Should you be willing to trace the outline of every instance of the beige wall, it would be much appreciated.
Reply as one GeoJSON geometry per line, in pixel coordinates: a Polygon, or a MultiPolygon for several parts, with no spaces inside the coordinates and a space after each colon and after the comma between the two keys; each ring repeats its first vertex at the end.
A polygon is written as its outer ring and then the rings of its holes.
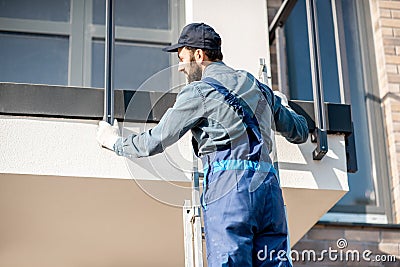
{"type": "MultiPolygon", "coordinates": [[[[67,267],[80,266],[84,267],[166,266],[184,266],[182,208],[169,206],[146,194],[134,180],[73,177],[20,175],[16,174],[1,174],[0,179],[0,237],[0,267],[16,266],[21,267],[67,267]]],[[[153,186],[165,186],[163,182],[153,181],[153,186]]]]}

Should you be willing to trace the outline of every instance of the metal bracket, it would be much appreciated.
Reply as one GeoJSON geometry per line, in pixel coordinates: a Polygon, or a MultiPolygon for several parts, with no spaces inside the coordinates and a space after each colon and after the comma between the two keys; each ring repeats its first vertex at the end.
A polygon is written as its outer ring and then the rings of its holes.
{"type": "Polygon", "coordinates": [[[311,141],[315,143],[316,141],[317,145],[317,146],[313,152],[313,159],[316,160],[321,160],[325,155],[328,151],[327,134],[326,130],[322,130],[318,128],[317,127],[313,133],[312,133],[311,137],[311,141]]]}

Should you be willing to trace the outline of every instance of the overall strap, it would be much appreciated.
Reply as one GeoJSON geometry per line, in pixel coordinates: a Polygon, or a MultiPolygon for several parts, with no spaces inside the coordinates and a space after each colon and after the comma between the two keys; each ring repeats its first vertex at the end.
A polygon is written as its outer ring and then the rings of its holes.
{"type": "Polygon", "coordinates": [[[201,80],[211,86],[224,96],[224,100],[228,103],[239,116],[242,120],[244,122],[245,126],[250,128],[257,133],[257,137],[261,138],[259,126],[257,119],[251,114],[249,112],[250,109],[246,103],[238,98],[235,94],[231,92],[218,81],[210,77],[206,77],[201,80]]]}

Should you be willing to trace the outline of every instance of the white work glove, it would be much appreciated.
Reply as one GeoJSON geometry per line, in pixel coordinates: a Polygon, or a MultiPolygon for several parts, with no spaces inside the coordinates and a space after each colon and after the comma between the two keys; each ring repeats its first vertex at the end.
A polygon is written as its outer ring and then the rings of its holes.
{"type": "Polygon", "coordinates": [[[114,145],[119,138],[120,138],[119,133],[119,129],[117,120],[115,119],[112,127],[108,122],[104,121],[100,121],[97,129],[96,138],[99,144],[102,146],[111,150],[113,150],[114,146],[114,145]]]}
{"type": "Polygon", "coordinates": [[[274,95],[279,96],[277,97],[281,98],[281,104],[286,107],[289,108],[290,108],[288,102],[287,98],[282,92],[278,91],[273,91],[274,95]]]}

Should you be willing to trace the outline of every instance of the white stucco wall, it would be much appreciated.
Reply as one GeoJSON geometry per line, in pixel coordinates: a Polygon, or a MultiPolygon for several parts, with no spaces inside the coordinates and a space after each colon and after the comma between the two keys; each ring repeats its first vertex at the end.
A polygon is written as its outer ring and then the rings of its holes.
{"type": "MultiPolygon", "coordinates": [[[[130,160],[118,156],[113,152],[100,147],[95,138],[98,121],[84,120],[0,116],[2,146],[0,148],[0,168],[3,173],[83,177],[111,178],[149,180],[165,180],[186,182],[190,181],[193,163],[190,135],[186,135],[176,144],[168,148],[165,153],[147,158],[130,160]]],[[[290,144],[281,135],[276,135],[279,169],[282,187],[339,190],[348,190],[344,141],[343,136],[329,135],[329,153],[320,161],[314,161],[311,156],[316,144],[309,142],[299,145],[290,144]]],[[[155,124],[132,123],[123,125],[119,123],[125,135],[131,132],[139,132],[151,127],[155,124]]]]}
{"type": "MultiPolygon", "coordinates": [[[[61,119],[6,116],[0,116],[0,122],[2,129],[0,133],[1,146],[0,161],[0,168],[3,173],[85,177],[131,179],[132,178],[150,180],[164,179],[165,172],[172,181],[189,181],[191,176],[190,171],[186,172],[181,170],[188,170],[188,160],[192,160],[190,149],[185,149],[180,146],[190,145],[189,136],[183,138],[181,142],[167,149],[166,153],[145,159],[138,159],[127,164],[125,158],[117,156],[114,152],[100,147],[96,140],[96,130],[98,121],[84,120],[61,119]],[[181,157],[176,157],[171,161],[171,153],[181,157]]],[[[153,126],[155,124],[132,124],[125,124],[125,131],[130,129],[137,132],[153,126]]]]}
{"type": "Polygon", "coordinates": [[[257,77],[259,69],[259,58],[265,58],[266,62],[270,62],[269,50],[266,0],[260,0],[245,1],[237,0],[185,0],[186,12],[186,23],[197,22],[203,22],[213,27],[220,35],[222,39],[222,51],[224,55],[224,62],[234,68],[247,70],[257,77]]]}

